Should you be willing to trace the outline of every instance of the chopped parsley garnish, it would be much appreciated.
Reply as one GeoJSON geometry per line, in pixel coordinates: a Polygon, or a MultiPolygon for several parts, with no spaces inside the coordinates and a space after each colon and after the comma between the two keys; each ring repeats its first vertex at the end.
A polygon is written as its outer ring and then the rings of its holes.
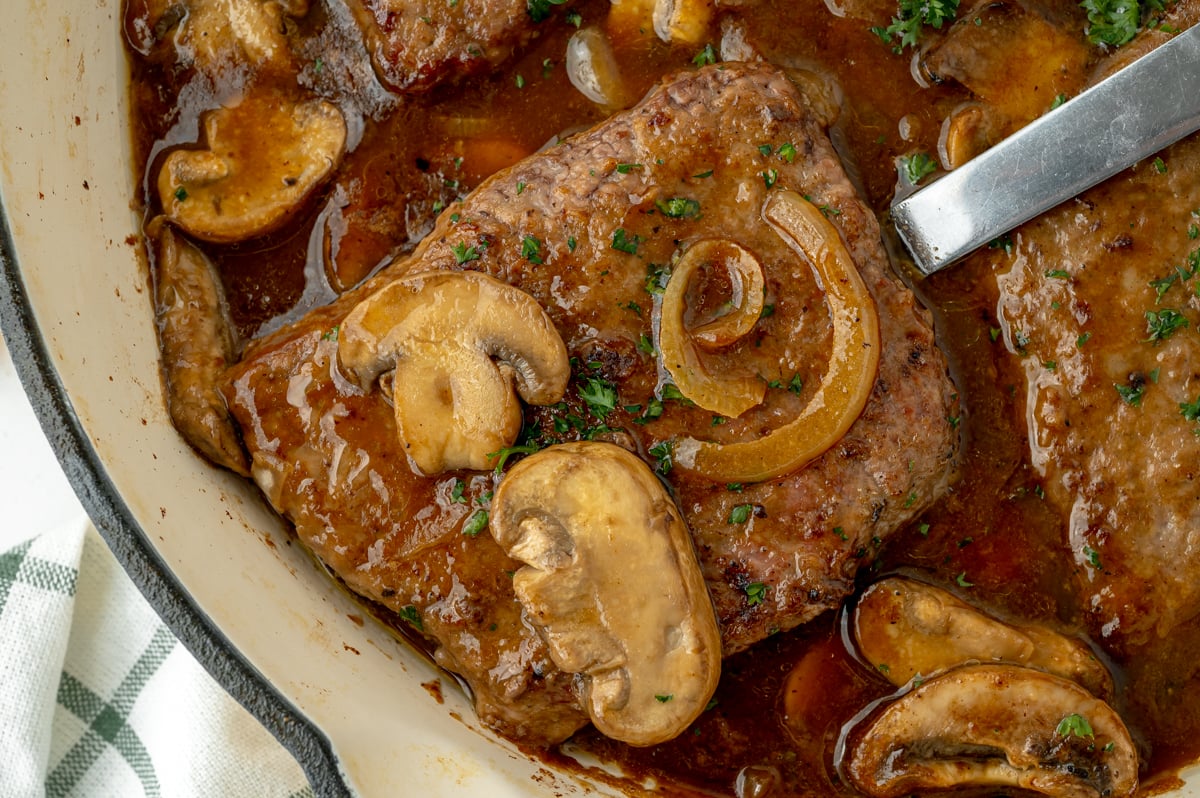
{"type": "Polygon", "coordinates": [[[475,537],[488,526],[489,516],[488,511],[480,509],[476,511],[469,519],[462,531],[463,534],[470,537],[475,537]]]}
{"type": "Polygon", "coordinates": [[[657,356],[657,351],[651,338],[645,334],[641,334],[637,346],[638,351],[652,357],[657,356]]]}
{"type": "Polygon", "coordinates": [[[616,166],[616,171],[621,174],[627,174],[634,170],[640,170],[645,167],[639,163],[618,163],[616,166]]]}
{"type": "Polygon", "coordinates": [[[1185,402],[1179,403],[1179,409],[1182,416],[1188,421],[1196,421],[1200,420],[1200,396],[1193,402],[1185,402]]]}
{"type": "Polygon", "coordinates": [[[413,605],[407,605],[398,611],[399,616],[405,621],[420,631],[423,631],[423,625],[418,609],[413,605]]]}
{"type": "Polygon", "coordinates": [[[472,246],[467,246],[465,242],[461,241],[452,247],[452,251],[458,264],[461,265],[479,259],[480,255],[476,247],[472,246]]]}
{"type": "Polygon", "coordinates": [[[1045,277],[1052,279],[1069,279],[1070,275],[1066,270],[1060,269],[1050,269],[1045,271],[1045,277]]]}
{"type": "Polygon", "coordinates": [[[451,501],[453,503],[466,503],[466,499],[464,495],[466,484],[462,479],[456,479],[450,495],[451,501]]]}
{"type": "Polygon", "coordinates": [[[641,238],[636,235],[629,237],[624,228],[619,228],[614,232],[611,244],[612,249],[631,254],[636,254],[641,238]]]}
{"type": "Polygon", "coordinates": [[[754,510],[754,506],[749,503],[743,503],[733,507],[728,517],[728,524],[742,524],[747,522],[753,514],[754,510]]]}
{"type": "Polygon", "coordinates": [[[577,247],[577,241],[573,235],[568,237],[567,242],[568,250],[573,253],[577,247]]]}
{"type": "Polygon", "coordinates": [[[329,329],[329,330],[322,334],[321,339],[327,341],[337,341],[340,330],[340,325],[335,325],[329,329]]]}
{"type": "Polygon", "coordinates": [[[1128,385],[1114,384],[1114,388],[1125,403],[1130,406],[1135,407],[1139,407],[1146,387],[1144,382],[1138,381],[1133,385],[1128,385]]]}
{"type": "Polygon", "coordinates": [[[1188,319],[1180,312],[1169,309],[1164,309],[1160,311],[1145,311],[1148,337],[1143,342],[1157,342],[1166,340],[1178,330],[1189,325],[1188,319]]]}
{"type": "Polygon", "coordinates": [[[517,454],[533,454],[540,450],[539,446],[535,444],[527,444],[523,445],[519,445],[504,447],[494,452],[486,453],[487,459],[496,459],[496,464],[494,468],[495,473],[499,474],[503,471],[510,456],[517,454]]]}
{"type": "Polygon", "coordinates": [[[917,185],[923,179],[937,170],[937,161],[923,150],[909,155],[901,156],[899,160],[900,167],[903,175],[911,185],[917,185]]]}
{"type": "Polygon", "coordinates": [[[1144,4],[1136,0],[1083,0],[1080,4],[1087,14],[1088,20],[1087,36],[1095,44],[1100,44],[1116,47],[1126,44],[1136,35],[1140,26],[1143,11],[1149,12],[1163,9],[1163,0],[1145,0],[1144,4]]]}
{"type": "Polygon", "coordinates": [[[673,699],[673,694],[656,694],[655,697],[656,700],[661,703],[667,703],[673,699]]]}
{"type": "Polygon", "coordinates": [[[567,0],[527,0],[527,13],[533,22],[539,23],[545,20],[550,16],[552,6],[563,5],[567,0]]]}
{"type": "Polygon", "coordinates": [[[1100,569],[1101,567],[1101,562],[1097,551],[1087,546],[1083,546],[1083,552],[1088,562],[1093,568],[1100,569]]]}
{"type": "Polygon", "coordinates": [[[781,159],[789,163],[793,163],[796,155],[796,151],[795,146],[789,142],[779,146],[777,153],[781,159]]]}
{"type": "Polygon", "coordinates": [[[1067,99],[1066,95],[1059,93],[1054,99],[1050,107],[1050,110],[1053,110],[1059,107],[1065,103],[1067,99]]]}
{"type": "Polygon", "coordinates": [[[644,287],[647,292],[651,294],[661,294],[665,291],[665,287],[670,274],[669,269],[665,266],[658,264],[648,264],[644,287]]]}
{"type": "Polygon", "coordinates": [[[849,537],[841,526],[837,526],[832,529],[834,534],[838,536],[842,541],[848,541],[849,537]]]}
{"type": "Polygon", "coordinates": [[[714,170],[711,169],[695,174],[692,177],[695,179],[703,179],[712,177],[714,173],[714,170]]]}
{"type": "Polygon", "coordinates": [[[660,474],[665,476],[670,473],[673,463],[673,446],[671,441],[662,441],[649,449],[648,453],[657,460],[656,471],[660,474]]]}
{"type": "Polygon", "coordinates": [[[1089,331],[1085,331],[1085,332],[1079,335],[1076,340],[1076,347],[1081,348],[1089,341],[1093,334],[1089,331]]]}
{"type": "Polygon", "coordinates": [[[762,604],[765,598],[767,592],[771,587],[761,582],[754,582],[744,586],[744,591],[747,597],[747,602],[749,606],[756,606],[762,604]]]}
{"type": "Polygon", "coordinates": [[[699,67],[714,64],[718,61],[718,57],[711,43],[707,43],[692,59],[692,63],[699,67]]]}
{"type": "Polygon", "coordinates": [[[1085,717],[1077,713],[1072,713],[1061,720],[1056,728],[1055,733],[1057,736],[1066,737],[1073,735],[1077,737],[1086,737],[1090,738],[1094,737],[1094,731],[1085,717]]]}
{"type": "Polygon", "coordinates": [[[578,12],[573,10],[566,13],[566,21],[576,28],[580,28],[582,21],[582,15],[578,12]]]}
{"type": "Polygon", "coordinates": [[[540,255],[541,245],[541,241],[537,238],[531,235],[525,235],[522,240],[522,246],[521,253],[522,257],[531,262],[537,264],[542,264],[543,261],[540,255]]]}
{"type": "Polygon", "coordinates": [[[956,583],[961,587],[966,588],[974,587],[974,583],[968,581],[966,577],[966,572],[964,571],[958,574],[955,579],[956,583]]]}
{"type": "Polygon", "coordinates": [[[174,196],[176,200],[181,202],[186,200],[188,198],[188,194],[187,190],[184,186],[180,186],[174,191],[174,196]]]}
{"type": "Polygon", "coordinates": [[[1005,234],[987,243],[990,249],[1003,249],[1006,255],[1012,256],[1013,250],[1013,242],[1010,234],[1005,234]]]}
{"type": "Polygon", "coordinates": [[[766,188],[772,188],[776,183],[778,179],[778,171],[772,168],[762,172],[762,175],[766,188]]]}
{"type": "Polygon", "coordinates": [[[959,4],[958,0],[899,0],[898,15],[892,18],[890,26],[885,27],[873,27],[869,30],[886,43],[897,42],[893,48],[894,52],[899,53],[906,47],[915,47],[920,39],[922,25],[928,25],[939,30],[946,22],[955,19],[959,4]]]}
{"type": "Polygon", "coordinates": [[[588,377],[584,385],[579,392],[580,396],[587,405],[589,412],[598,419],[603,421],[609,412],[615,410],[618,405],[617,390],[613,384],[603,379],[596,377],[588,377]]]}
{"type": "Polygon", "coordinates": [[[1167,170],[1167,166],[1161,157],[1155,157],[1152,162],[1154,169],[1160,174],[1166,174],[1167,170]]]}
{"type": "Polygon", "coordinates": [[[655,203],[656,208],[665,215],[672,218],[694,218],[700,215],[700,204],[697,200],[681,197],[673,197],[665,199],[658,199],[655,203]]]}

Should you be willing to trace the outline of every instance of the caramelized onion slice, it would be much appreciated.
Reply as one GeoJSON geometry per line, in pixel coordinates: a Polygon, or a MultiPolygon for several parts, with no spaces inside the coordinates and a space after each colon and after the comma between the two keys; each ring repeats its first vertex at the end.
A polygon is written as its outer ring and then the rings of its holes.
{"type": "Polygon", "coordinates": [[[791,190],[776,190],[767,197],[762,210],[763,217],[787,243],[806,257],[826,295],[833,328],[831,355],[827,371],[814,396],[796,418],[759,439],[723,444],[687,438],[675,443],[676,464],[719,481],[760,481],[803,467],[839,441],[862,412],[876,379],[880,346],[876,306],[838,232],[818,208],[791,190]]]}
{"type": "Polygon", "coordinates": [[[767,387],[757,375],[715,375],[706,368],[696,348],[715,349],[732,344],[751,331],[762,312],[764,278],[761,264],[752,253],[733,241],[706,239],[695,243],[686,250],[673,270],[664,291],[661,308],[658,345],[663,365],[682,394],[700,407],[726,416],[735,417],[762,402],[767,387]],[[709,264],[722,265],[728,270],[732,287],[731,312],[690,330],[685,326],[686,292],[697,271],[709,264]]]}

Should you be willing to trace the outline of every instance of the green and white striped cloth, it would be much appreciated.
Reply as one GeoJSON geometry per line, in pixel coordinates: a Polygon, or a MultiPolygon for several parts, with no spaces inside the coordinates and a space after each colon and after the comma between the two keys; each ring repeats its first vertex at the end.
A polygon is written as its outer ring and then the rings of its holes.
{"type": "Polygon", "coordinates": [[[311,798],[312,792],[297,763],[281,745],[209,677],[149,607],[86,519],[81,517],[0,553],[0,796],[6,798],[80,796],[172,798],[185,796],[311,798]]]}

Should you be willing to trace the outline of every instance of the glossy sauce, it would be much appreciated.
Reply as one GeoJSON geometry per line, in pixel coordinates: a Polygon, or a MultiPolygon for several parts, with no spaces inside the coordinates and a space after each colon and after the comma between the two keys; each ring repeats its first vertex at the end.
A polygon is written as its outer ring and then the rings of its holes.
{"type": "MultiPolygon", "coordinates": [[[[324,190],[287,229],[246,244],[205,248],[223,275],[236,327],[249,340],[334,297],[337,284],[352,285],[427,233],[432,209],[468,192],[492,172],[534,152],[557,136],[596,123],[606,115],[571,86],[561,59],[571,26],[550,25],[526,53],[496,76],[403,102],[366,88],[354,98],[368,112],[355,149],[346,156],[335,187],[324,190]],[[329,274],[321,260],[331,247],[339,267],[329,274]]],[[[947,355],[962,402],[962,472],[950,494],[916,523],[861,553],[860,583],[894,571],[913,572],[1003,616],[1039,621],[1069,631],[1080,627],[1072,597],[1073,561],[1062,540],[1061,520],[1042,499],[1038,479],[1026,460],[1023,378],[1018,360],[994,337],[996,298],[993,257],[986,251],[958,268],[913,287],[935,314],[939,342],[947,355]]],[[[569,743],[662,781],[721,794],[758,795],[754,786],[779,781],[775,795],[852,794],[838,780],[834,749],[842,727],[866,705],[894,689],[846,650],[842,614],[822,616],[794,633],[780,634],[726,661],[715,703],[683,737],[649,749],[631,749],[585,729],[569,743]]],[[[936,152],[941,121],[970,95],[959,85],[921,86],[910,73],[910,55],[895,55],[858,19],[834,16],[822,3],[770,1],[740,10],[748,39],[765,53],[799,65],[814,65],[836,76],[846,100],[833,138],[869,204],[882,216],[897,184],[896,156],[916,151],[936,152]]],[[[1131,663],[1113,663],[1120,691],[1116,703],[1150,765],[1142,777],[1168,773],[1200,754],[1200,647],[1190,632],[1155,645],[1131,663]]],[[[158,151],[185,132],[222,91],[198,90],[196,77],[135,57],[133,90],[137,149],[152,176],[158,151]]],[[[613,45],[634,95],[639,97],[664,74],[689,65],[696,48],[665,45],[649,30],[613,45]]],[[[348,34],[316,3],[299,30],[309,40],[308,79],[318,86],[324,78],[316,60],[348,34]]],[[[609,2],[591,0],[576,6],[586,23],[606,14],[609,2]]],[[[154,197],[143,197],[148,217],[156,212],[154,197]]]]}

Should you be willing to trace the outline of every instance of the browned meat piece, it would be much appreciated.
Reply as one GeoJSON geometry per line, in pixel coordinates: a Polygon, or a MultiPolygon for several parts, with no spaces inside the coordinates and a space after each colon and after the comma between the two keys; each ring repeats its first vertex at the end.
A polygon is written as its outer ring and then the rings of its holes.
{"type": "Polygon", "coordinates": [[[477,0],[350,0],[350,5],[358,22],[377,74],[384,83],[396,91],[418,91],[427,89],[447,78],[458,80],[471,75],[488,73],[492,68],[508,60],[516,50],[536,34],[537,22],[550,13],[549,0],[477,0]]]}
{"type": "MultiPolygon", "coordinates": [[[[766,65],[726,64],[676,76],[633,109],[495,176],[441,218],[410,259],[396,264],[366,285],[261,344],[232,373],[225,391],[252,454],[254,476],[276,508],[295,523],[299,536],[352,588],[411,619],[437,647],[438,660],[470,683],[485,723],[525,739],[558,740],[584,721],[569,678],[553,668],[542,639],[522,616],[508,577],[520,564],[506,558],[482,528],[480,511],[498,478],[489,471],[415,477],[397,440],[392,409],[378,390],[360,391],[337,369],[337,326],[355,304],[383,281],[409,271],[471,267],[520,287],[545,308],[575,361],[572,382],[562,405],[526,409],[526,439],[542,443],[592,436],[622,442],[664,473],[692,534],[728,654],[839,605],[885,538],[945,492],[957,449],[954,392],[925,314],[890,272],[875,219],[855,194],[809,102],[783,74],[766,65]],[[840,441],[805,468],[754,484],[728,485],[670,464],[671,443],[688,436],[723,442],[754,441],[796,415],[816,392],[830,355],[832,321],[810,266],[759,215],[767,196],[783,187],[812,198],[838,229],[877,305],[882,344],[877,380],[863,413],[840,441]],[[661,385],[653,319],[665,276],[681,245],[712,238],[734,241],[762,263],[764,310],[745,337],[703,354],[709,374],[762,379],[764,402],[732,419],[679,400],[661,385]]],[[[729,280],[710,267],[689,296],[694,317],[730,298],[729,280]]]]}
{"type": "Polygon", "coordinates": [[[149,232],[156,242],[155,308],[166,387],[167,404],[173,423],[189,443],[213,461],[243,475],[249,475],[248,461],[218,385],[229,365],[237,359],[238,346],[219,277],[207,257],[160,218],[151,224],[149,232]]]}
{"type": "Polygon", "coordinates": [[[1200,264],[1200,138],[1194,136],[1021,228],[1013,237],[1015,251],[999,277],[1001,315],[1006,344],[1022,357],[1026,376],[1028,436],[1033,465],[1043,473],[1046,496],[1060,507],[1079,574],[1080,589],[1094,635],[1116,650],[1125,650],[1167,633],[1200,610],[1200,545],[1200,334],[1200,310],[1195,273],[1200,264]]]}

